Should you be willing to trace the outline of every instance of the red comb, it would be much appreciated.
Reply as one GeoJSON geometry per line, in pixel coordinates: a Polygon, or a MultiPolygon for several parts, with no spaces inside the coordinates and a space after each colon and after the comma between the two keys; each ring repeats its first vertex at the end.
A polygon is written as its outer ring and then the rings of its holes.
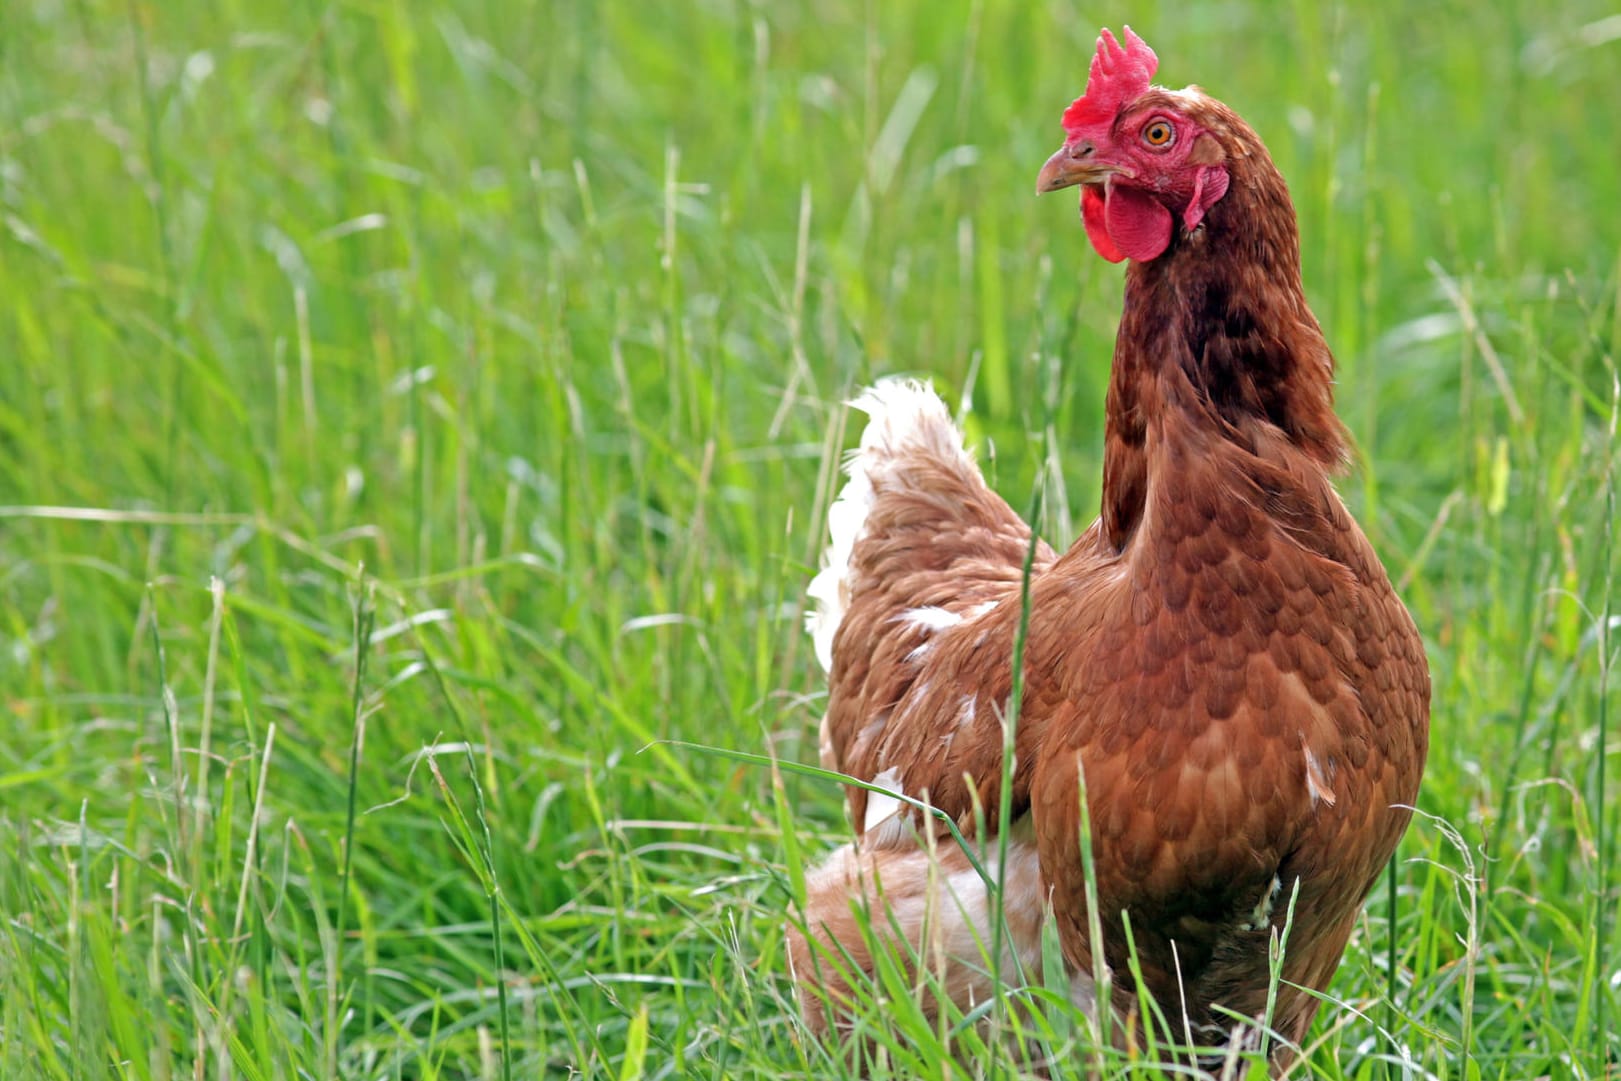
{"type": "Polygon", "coordinates": [[[1157,68],[1157,57],[1151,48],[1127,26],[1123,30],[1126,45],[1121,45],[1107,28],[1101,31],[1091,65],[1085,93],[1068,107],[1061,119],[1066,132],[1072,135],[1079,129],[1099,123],[1111,122],[1122,105],[1146,91],[1157,68]]]}

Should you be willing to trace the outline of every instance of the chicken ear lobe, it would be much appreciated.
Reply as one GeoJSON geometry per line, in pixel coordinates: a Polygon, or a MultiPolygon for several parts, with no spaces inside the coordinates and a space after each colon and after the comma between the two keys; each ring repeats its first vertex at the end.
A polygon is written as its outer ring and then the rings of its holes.
{"type": "Polygon", "coordinates": [[[1200,225],[1207,210],[1225,195],[1229,186],[1229,174],[1223,166],[1203,166],[1197,170],[1193,192],[1184,214],[1184,225],[1189,234],[1200,225]]]}
{"type": "MultiPolygon", "coordinates": [[[[1116,250],[1136,261],[1152,260],[1162,254],[1170,243],[1173,225],[1172,214],[1159,200],[1147,193],[1131,188],[1111,184],[1104,199],[1104,223],[1109,239],[1116,250]]],[[[1092,242],[1097,246],[1095,235],[1092,242]]]]}

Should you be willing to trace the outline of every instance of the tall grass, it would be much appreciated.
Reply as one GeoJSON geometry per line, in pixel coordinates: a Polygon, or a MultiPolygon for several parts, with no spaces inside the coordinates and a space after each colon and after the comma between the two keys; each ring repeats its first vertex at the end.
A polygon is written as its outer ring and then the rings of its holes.
{"type": "MultiPolygon", "coordinates": [[[[1353,941],[1299,1077],[1600,1078],[1617,1063],[1614,728],[1617,343],[1621,341],[1620,27],[1600,4],[1068,5],[804,3],[294,4],[34,0],[0,15],[0,1077],[836,1077],[846,1067],[800,1029],[785,971],[782,926],[805,867],[845,836],[836,784],[808,773],[822,688],[798,624],[852,388],[881,372],[923,372],[961,401],[993,482],[1021,507],[1047,472],[1042,532],[1063,545],[1097,508],[1102,388],[1120,299],[1120,272],[1091,255],[1071,208],[1029,195],[1101,25],[1130,21],[1159,51],[1165,83],[1199,82],[1252,120],[1290,180],[1301,220],[1308,289],[1340,361],[1339,403],[1361,451],[1342,487],[1416,613],[1435,672],[1434,747],[1413,830],[1353,941]],[[676,744],[738,749],[777,769],[676,744]]],[[[976,1037],[875,1001],[895,1076],[942,1071],[976,1037]]],[[[977,1070],[1011,1076],[1027,1067],[1002,1043],[984,1046],[977,1070]]]]}

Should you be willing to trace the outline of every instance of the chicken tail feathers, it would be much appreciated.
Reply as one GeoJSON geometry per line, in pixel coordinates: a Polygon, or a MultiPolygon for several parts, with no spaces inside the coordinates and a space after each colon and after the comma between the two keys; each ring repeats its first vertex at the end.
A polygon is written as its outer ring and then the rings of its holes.
{"type": "Polygon", "coordinates": [[[813,638],[817,657],[825,670],[832,670],[834,638],[850,604],[856,577],[854,562],[856,545],[869,534],[881,492],[897,488],[919,490],[920,481],[930,483],[923,493],[938,499],[944,479],[947,487],[960,486],[986,492],[976,461],[963,446],[963,437],[943,401],[928,384],[894,377],[877,382],[849,404],[870,416],[858,447],[845,467],[849,478],[829,510],[829,541],[822,570],[812,579],[807,591],[816,608],[807,616],[807,627],[813,638]],[[918,465],[932,466],[931,473],[945,472],[945,477],[919,477],[918,465]]]}
{"type": "MultiPolygon", "coordinates": [[[[1002,747],[995,703],[1005,700],[1007,660],[1018,610],[1000,602],[1017,594],[1031,542],[1030,528],[987,485],[942,400],[925,384],[886,379],[867,390],[852,404],[870,417],[848,466],[849,480],[829,510],[830,540],[824,567],[808,588],[816,607],[808,621],[819,660],[829,673],[829,705],[821,726],[819,747],[824,767],[867,779],[889,778],[885,787],[927,797],[950,815],[966,814],[989,790],[969,794],[963,777],[998,778],[1002,747]]],[[[912,815],[868,812],[868,791],[854,786],[849,793],[853,821],[867,824],[876,843],[903,840],[912,815]]],[[[1054,558],[1050,549],[1037,542],[1032,570],[1040,571],[1054,558]]]]}

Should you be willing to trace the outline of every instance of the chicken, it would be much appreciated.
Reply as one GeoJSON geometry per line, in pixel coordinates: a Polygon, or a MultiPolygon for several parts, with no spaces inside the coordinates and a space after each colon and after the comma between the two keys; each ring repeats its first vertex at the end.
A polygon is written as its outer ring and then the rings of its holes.
{"type": "Polygon", "coordinates": [[[1274,1070],[1294,1057],[1344,951],[1362,903],[1405,831],[1426,759],[1430,679],[1420,637],[1376,555],[1329,482],[1348,452],[1332,403],[1333,358],[1302,291],[1296,219],[1284,181],[1255,132],[1229,108],[1196,89],[1152,88],[1156,54],[1127,28],[1123,44],[1103,30],[1084,95],[1064,112],[1065,143],[1040,171],[1038,193],[1078,185],[1085,233],[1105,260],[1130,260],[1107,397],[1101,517],[1059,556],[987,486],[940,398],[915,382],[881,381],[853,403],[870,417],[831,515],[827,564],[811,583],[811,631],[830,684],[820,748],[823,765],[871,785],[846,789],[857,837],[809,874],[803,928],[790,933],[790,960],[810,1029],[843,1029],[853,985],[873,972],[876,945],[940,977],[921,1008],[967,1010],[996,991],[992,977],[1040,979],[1042,923],[1053,920],[1074,1001],[1086,1010],[1110,1009],[1117,1040],[1142,1032],[1138,979],[1174,1034],[1211,1050],[1235,1038],[1233,1017],[1260,1018],[1267,1009],[1269,944],[1290,925],[1272,1019],[1274,1070]],[[1089,932],[1082,822],[1089,822],[1100,935],[1089,932]],[[1023,700],[1009,715],[1029,556],[1023,700]],[[995,927],[997,904],[970,855],[1000,887],[1003,927],[995,927]],[[1100,960],[1111,975],[1108,1001],[1095,1003],[1100,960]]]}

